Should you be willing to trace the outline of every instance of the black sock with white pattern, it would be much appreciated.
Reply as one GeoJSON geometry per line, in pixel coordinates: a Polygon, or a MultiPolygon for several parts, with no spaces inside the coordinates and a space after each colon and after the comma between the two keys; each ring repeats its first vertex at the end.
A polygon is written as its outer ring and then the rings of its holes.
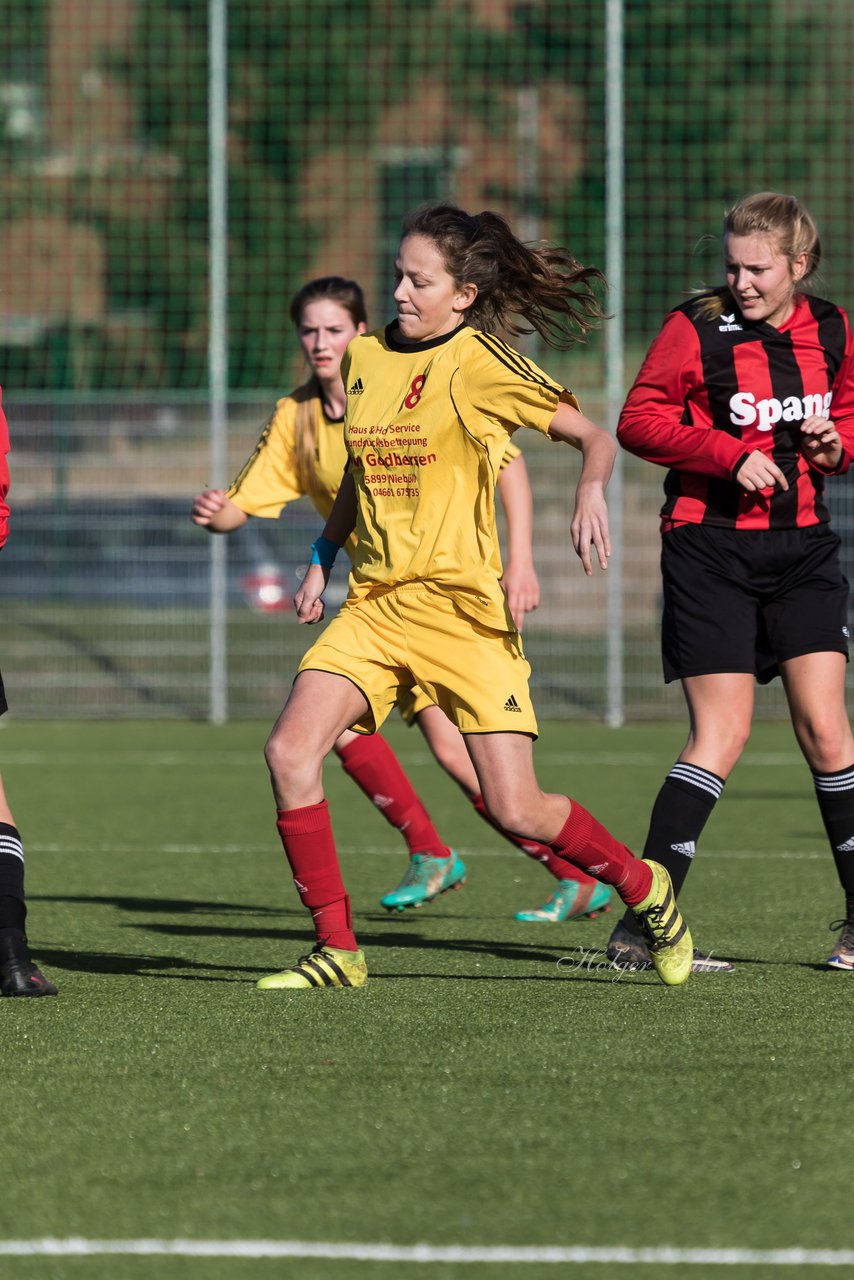
{"type": "Polygon", "coordinates": [[[831,847],[839,879],[850,907],[854,893],[854,764],[848,768],[830,773],[812,773],[818,804],[831,847]]]}
{"type": "MultiPolygon", "coordinates": [[[[663,782],[653,807],[642,857],[656,861],[667,869],[677,898],[690,868],[701,833],[724,787],[725,780],[707,770],[695,765],[677,761],[663,782]]],[[[627,912],[621,921],[629,931],[641,936],[635,917],[627,912]]]]}
{"type": "Polygon", "coordinates": [[[24,856],[22,843],[17,828],[11,824],[0,821],[0,935],[13,931],[24,933],[26,910],[24,891],[24,856]]]}

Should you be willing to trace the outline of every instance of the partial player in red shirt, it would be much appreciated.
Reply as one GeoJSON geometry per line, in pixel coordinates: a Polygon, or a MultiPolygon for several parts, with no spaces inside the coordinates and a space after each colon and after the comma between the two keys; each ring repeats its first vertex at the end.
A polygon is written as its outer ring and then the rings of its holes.
{"type": "MultiPolygon", "coordinates": [[[[809,212],[794,196],[764,192],[746,197],[726,215],[722,234],[726,284],[674,309],[651,347],[624,406],[618,429],[619,443],[638,456],[669,468],[661,514],[663,594],[662,646],[665,681],[680,679],[691,719],[687,744],[664,781],[654,806],[644,854],[666,865],[678,895],[689,869],[702,831],[750,735],[755,685],[781,676],[796,738],[808,764],[845,899],[844,918],[831,927],[842,931],[827,963],[854,972],[854,743],[845,707],[848,591],[823,495],[824,476],[847,472],[854,449],[854,344],[848,319],[839,306],[804,292],[821,259],[818,231],[809,212]]],[[[609,939],[609,956],[625,963],[643,962],[647,950],[628,912],[609,939]]],[[[732,965],[695,950],[694,971],[727,971],[732,965]]]]}
{"type": "MultiPolygon", "coordinates": [[[[57,990],[32,961],[25,932],[26,906],[24,887],[24,852],[20,835],[6,797],[3,782],[0,777],[0,995],[26,997],[56,995],[57,990]]],[[[7,460],[9,449],[8,427],[4,413],[0,405],[0,549],[7,541],[9,509],[6,500],[9,488],[9,474],[7,460]]],[[[8,709],[2,680],[0,676],[0,715],[8,709]]]]}

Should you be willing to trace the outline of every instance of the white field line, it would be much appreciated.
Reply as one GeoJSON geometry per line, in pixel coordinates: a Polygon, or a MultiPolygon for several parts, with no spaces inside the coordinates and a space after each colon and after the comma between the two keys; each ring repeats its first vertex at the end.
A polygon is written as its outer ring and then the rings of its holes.
{"type": "Polygon", "coordinates": [[[767,1250],[730,1248],[714,1249],[537,1246],[523,1247],[504,1246],[484,1247],[415,1245],[411,1246],[360,1243],[332,1244],[299,1241],[251,1240],[212,1241],[172,1239],[93,1240],[79,1237],[0,1241],[0,1256],[39,1256],[60,1257],[106,1255],[177,1256],[192,1258],[234,1258],[249,1259],[292,1258],[403,1263],[453,1263],[474,1264],[497,1263],[607,1264],[689,1266],[693,1265],[827,1267],[854,1266],[854,1250],[841,1250],[792,1248],[767,1250]]]}
{"type": "MultiPolygon", "coordinates": [[[[106,753],[81,751],[75,755],[76,762],[85,761],[100,767],[135,765],[157,767],[190,766],[209,771],[212,766],[220,765],[264,768],[262,748],[260,744],[257,750],[233,752],[179,751],[161,751],[117,750],[106,753]]],[[[542,765],[549,765],[657,768],[664,775],[672,762],[672,756],[663,754],[658,758],[647,753],[610,751],[602,752],[571,751],[567,752],[541,751],[535,748],[535,761],[542,765]]],[[[807,772],[807,765],[796,751],[786,752],[754,753],[738,761],[737,772],[752,767],[777,767],[798,766],[807,772]]],[[[63,757],[57,752],[8,749],[0,753],[3,765],[44,767],[63,757]]],[[[397,750],[400,760],[409,768],[437,766],[433,756],[425,751],[397,750]]],[[[335,762],[330,761],[330,767],[335,767],[335,762]]]]}
{"type": "MultiPolygon", "coordinates": [[[[224,845],[204,844],[157,844],[145,842],[136,845],[105,843],[82,846],[26,841],[27,853],[61,854],[79,856],[91,853],[99,854],[110,853],[121,856],[137,856],[159,854],[170,856],[212,855],[217,856],[249,856],[281,853],[272,843],[263,845],[241,844],[224,845]]],[[[827,860],[829,853],[825,850],[715,850],[704,847],[702,856],[704,864],[707,860],[827,860]]],[[[339,839],[340,852],[348,857],[364,857],[373,856],[402,858],[401,844],[377,846],[361,846],[339,839]]],[[[526,856],[508,843],[506,847],[480,848],[463,845],[457,847],[467,857],[479,859],[497,858],[520,859],[526,856]]]]}

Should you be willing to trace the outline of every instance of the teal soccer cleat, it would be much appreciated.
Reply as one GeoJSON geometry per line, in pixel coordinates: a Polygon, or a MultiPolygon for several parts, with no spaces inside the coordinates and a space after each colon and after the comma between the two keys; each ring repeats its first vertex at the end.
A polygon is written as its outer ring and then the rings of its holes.
{"type": "Polygon", "coordinates": [[[413,855],[406,873],[398,886],[380,899],[380,905],[391,911],[404,911],[407,907],[419,908],[451,889],[460,889],[465,884],[467,876],[466,867],[455,851],[451,850],[446,858],[438,858],[423,854],[413,855]]]}
{"type": "Polygon", "coordinates": [[[610,912],[611,889],[597,882],[590,884],[568,879],[559,881],[556,889],[543,906],[533,909],[519,911],[514,914],[514,919],[521,922],[563,922],[569,919],[594,918],[601,912],[610,912]]]}

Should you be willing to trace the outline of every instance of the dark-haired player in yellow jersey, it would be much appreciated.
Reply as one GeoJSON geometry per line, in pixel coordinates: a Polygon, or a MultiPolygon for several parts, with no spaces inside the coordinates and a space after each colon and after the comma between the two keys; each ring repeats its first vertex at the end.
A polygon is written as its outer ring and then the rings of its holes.
{"type": "Polygon", "coordinates": [[[349,467],[295,603],[300,621],[318,622],[332,558],[356,530],[357,540],[348,600],[307,655],[265,749],[277,807],[277,824],[298,892],[313,919],[317,942],[309,956],[258,983],[262,990],[364,985],[368,969],[355,937],[322,787],[322,762],[344,727],[368,734],[377,731],[403,688],[417,684],[463,732],[487,810],[502,829],[533,838],[615,890],[641,921],[656,971],[670,986],[686,982],[691,970],[692,942],[663,868],[635,856],[568,795],[543,793],[534,774],[532,743],[538,731],[529,693],[529,668],[501,586],[494,507],[495,479],[512,433],[523,425],[575,446],[583,456],[569,535],[587,573],[606,566],[610,548],[604,492],[616,454],[613,438],[582,415],[573,396],[490,331],[527,321],[553,345],[568,345],[602,314],[592,286],[599,273],[581,266],[567,250],[524,246],[498,214],[469,215],[452,205],[420,209],[406,219],[397,260],[397,321],[371,336],[353,339],[342,366],[347,395],[345,430],[349,467]]]}
{"type": "MultiPolygon", "coordinates": [[[[193,519],[211,532],[227,533],[243,525],[250,516],[277,518],[287,504],[306,495],[323,517],[328,516],[348,459],[342,434],[346,395],[339,368],[348,343],[367,326],[362,290],[355,282],[335,276],[309,281],[292,298],[290,312],[312,375],[307,382],[279,401],[254,450],[228,490],[206,490],[193,503],[193,519]]],[[[344,769],[406,841],[410,860],[401,883],[380,898],[389,911],[419,907],[465,882],[466,869],[460,856],[442,841],[424,806],[387,741],[379,733],[368,736],[344,730],[333,747],[344,769]]],[[[511,612],[519,627],[526,612],[539,603],[539,589],[531,553],[531,495],[524,462],[516,445],[508,443],[497,482],[507,518],[508,555],[501,583],[511,612]]],[[[544,907],[515,914],[521,920],[560,920],[590,916],[609,908],[610,891],[536,841],[519,839],[505,831],[504,835],[556,877],[556,887],[544,907]]],[[[407,723],[417,723],[438,762],[459,785],[481,817],[489,821],[475,773],[458,730],[422,691],[402,689],[397,708],[407,723]]]]}

